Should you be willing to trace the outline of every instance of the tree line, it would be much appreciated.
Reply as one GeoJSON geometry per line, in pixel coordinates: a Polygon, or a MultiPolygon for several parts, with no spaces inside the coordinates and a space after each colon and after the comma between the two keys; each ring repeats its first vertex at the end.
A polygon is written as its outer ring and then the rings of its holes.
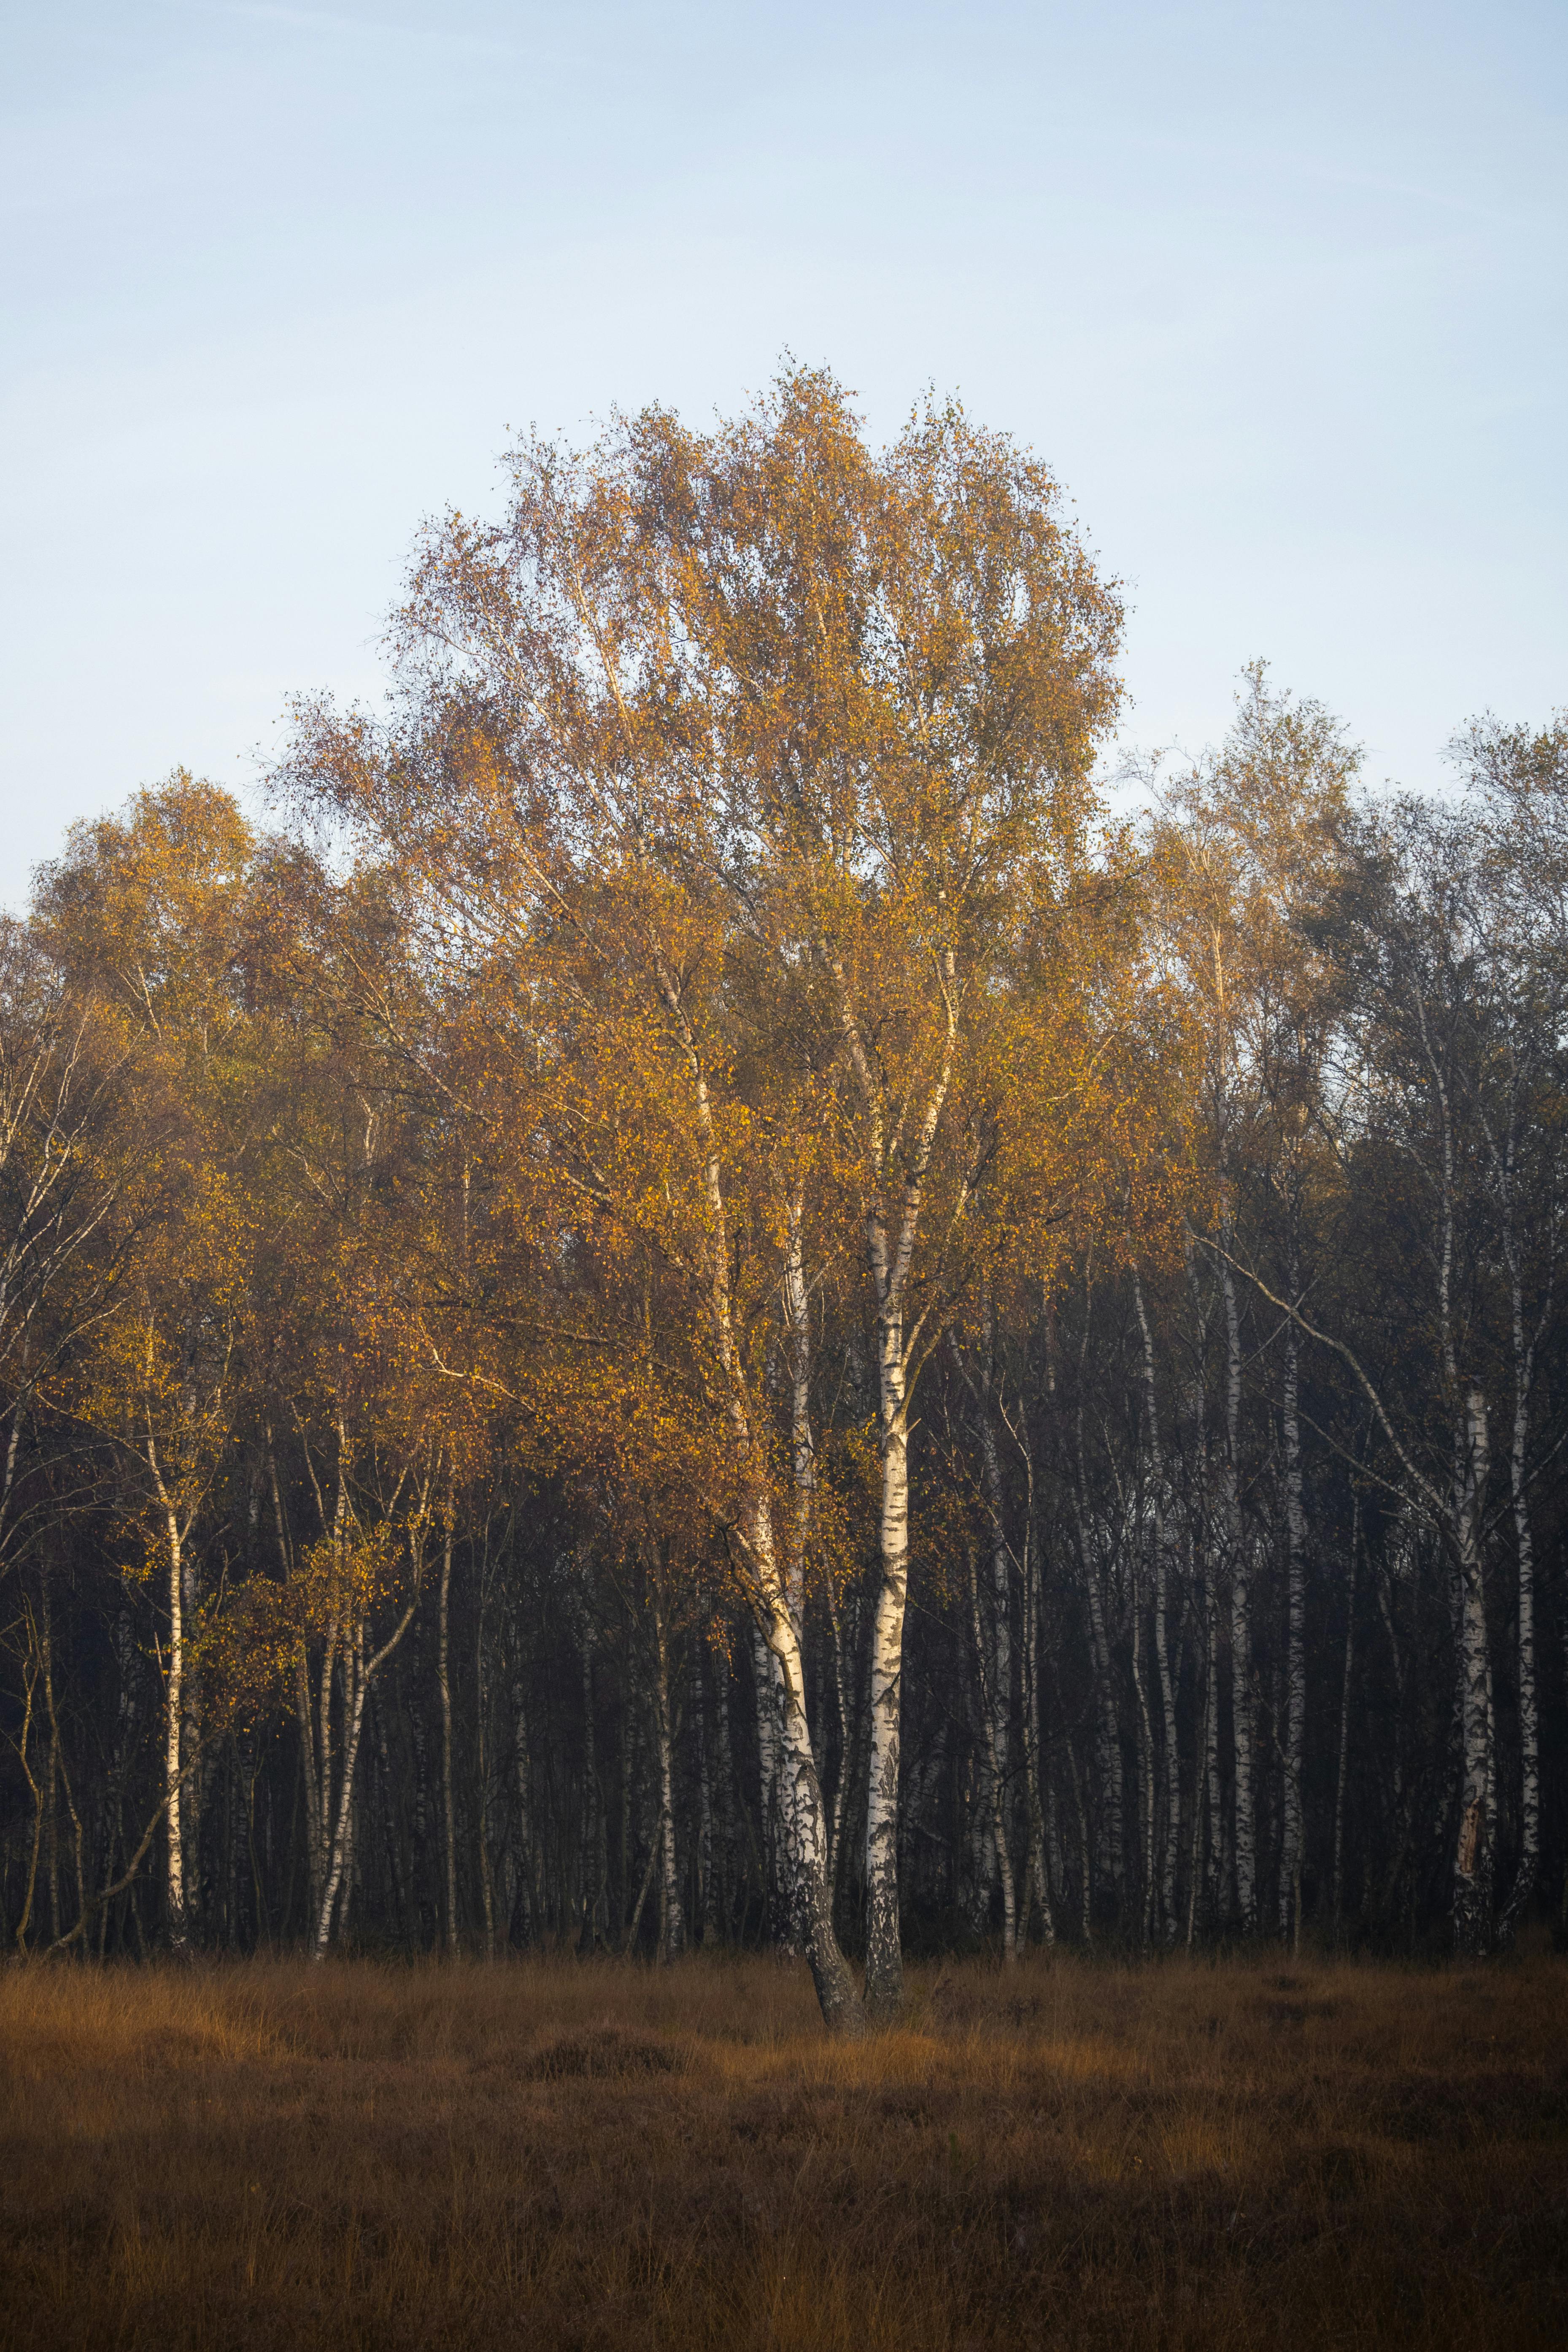
{"type": "Polygon", "coordinates": [[[1568,1071],[1568,728],[1469,727],[1449,800],[1367,794],[1342,728],[1253,668],[1217,751],[1146,778],[1146,814],[1116,823],[1092,781],[1119,717],[1121,606],[1037,459],[935,401],[877,452],[831,376],[792,369],[747,413],[699,435],[664,410],[616,420],[586,449],[521,444],[499,522],[449,514],[424,530],[393,630],[384,708],[299,704],[265,830],[186,773],[72,833],[0,941],[0,1927],[14,1951],[657,1949],[740,1939],[804,1955],[832,2030],[896,2012],[907,1948],[1058,1940],[1147,1949],[1256,1936],[1483,1952],[1565,1901],[1564,1318],[1559,1304],[1568,1071]]]}

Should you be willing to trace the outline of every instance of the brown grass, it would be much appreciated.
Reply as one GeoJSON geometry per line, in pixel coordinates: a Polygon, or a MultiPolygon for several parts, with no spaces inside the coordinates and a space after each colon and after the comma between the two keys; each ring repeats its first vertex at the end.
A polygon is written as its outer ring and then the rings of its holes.
{"type": "Polygon", "coordinates": [[[907,2025],[858,2048],[824,2040],[804,1973],[756,1958],[697,1958],[665,1973],[610,1963],[416,1968],[257,1962],[175,1972],[13,1969],[0,1976],[0,2343],[28,2347],[952,2347],[1405,2346],[1527,2348],[1568,2344],[1568,1967],[1542,1955],[1494,1968],[1434,1971],[1258,1960],[1120,1968],[1031,1959],[1009,1978],[980,1963],[915,1969],[907,2025]]]}

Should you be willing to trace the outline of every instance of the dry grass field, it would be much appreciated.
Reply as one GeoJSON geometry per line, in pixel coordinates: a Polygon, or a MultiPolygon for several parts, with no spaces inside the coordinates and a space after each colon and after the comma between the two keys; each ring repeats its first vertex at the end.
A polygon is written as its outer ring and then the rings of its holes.
{"type": "Polygon", "coordinates": [[[498,1969],[268,1962],[105,1974],[16,1967],[0,1975],[0,2342],[27,2347],[1560,2347],[1568,2342],[1568,1966],[1545,1955],[1464,1970],[1281,1962],[1279,1957],[1127,1968],[1033,1958],[1008,1978],[979,1962],[915,1969],[907,2024],[856,2048],[823,2039],[805,1973],[754,1958],[695,1958],[664,1973],[616,1963],[521,1962],[498,1969]]]}

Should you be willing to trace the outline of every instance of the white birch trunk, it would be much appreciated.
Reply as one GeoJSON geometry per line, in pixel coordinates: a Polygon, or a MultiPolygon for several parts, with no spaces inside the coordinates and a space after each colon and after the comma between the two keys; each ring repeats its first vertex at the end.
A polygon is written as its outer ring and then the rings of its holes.
{"type": "Polygon", "coordinates": [[[897,1842],[901,1712],[901,1660],[908,1584],[908,1428],[900,1325],[897,1316],[884,1316],[878,1334],[882,1445],[881,1574],[872,1626],[868,1703],[870,1748],[866,1843],[867,2007],[872,2016],[886,2021],[899,2012],[903,1998],[897,1842]]]}
{"type": "Polygon", "coordinates": [[[778,1780],[781,1815],[791,1866],[795,1916],[801,1923],[820,2007],[829,2031],[847,2034],[863,2030],[864,2019],[851,1977],[834,1935],[826,1863],[826,1821],[807,1721],[800,1642],[776,1543],[767,1462],[752,1423],[741,1355],[733,1329],[729,1286],[728,1223],[711,1106],[701,1061],[673,975],[660,970],[659,988],[690,1066],[694,1125],[703,1151],[705,1195],[709,1219],[708,1305],[719,1368],[727,1384],[726,1410],[739,1467],[743,1515],[734,1531],[750,1570],[753,1614],[778,1669],[780,1756],[778,1780]]]}
{"type": "Polygon", "coordinates": [[[1494,1825],[1488,1807],[1491,1771],[1489,1665],[1484,1609],[1481,1524],[1488,1469],[1488,1430],[1485,1401],[1479,1390],[1470,1390],[1465,1402],[1462,1469],[1456,1528],[1459,1628],[1459,1675],[1462,1717],[1463,1765],[1459,1825],[1454,1865],[1454,1921],[1457,1949],[1468,1955],[1485,1950],[1490,1938],[1494,1825]]]}
{"type": "Polygon", "coordinates": [[[777,1664],[781,1698],[779,1783],[781,1819],[793,1868],[797,1917],[825,2024],[835,2033],[851,2035],[863,2032],[865,2016],[833,1930],[831,1885],[827,1876],[826,1818],[807,1725],[804,1673],[800,1647],[774,1550],[771,1514],[764,1496],[755,1506],[747,1544],[755,1570],[765,1641],[777,1664]]]}
{"type": "Polygon", "coordinates": [[[154,1440],[149,1433],[145,1453],[162,1512],[169,1557],[170,1642],[165,1686],[164,1749],[165,1841],[165,1896],[170,1949],[183,1958],[190,1949],[184,1825],[184,1783],[182,1735],[184,1720],[185,1633],[184,1629],[185,1579],[183,1534],[177,1512],[163,1481],[154,1440]]]}

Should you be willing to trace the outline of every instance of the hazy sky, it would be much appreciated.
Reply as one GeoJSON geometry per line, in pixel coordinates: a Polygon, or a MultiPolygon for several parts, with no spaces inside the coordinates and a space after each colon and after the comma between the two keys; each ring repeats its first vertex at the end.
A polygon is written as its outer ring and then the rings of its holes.
{"type": "Polygon", "coordinates": [[[563,426],[656,396],[703,418],[764,383],[784,349],[835,368],[883,436],[928,381],[1033,445],[1059,474],[1102,561],[1129,585],[1129,744],[1199,746],[1225,729],[1237,669],[1254,654],[1342,713],[1367,749],[1370,776],[1438,783],[1443,741],[1475,710],[1539,720],[1568,698],[1565,446],[1568,6],[1494,0],[1359,5],[501,5],[501,0],[342,0],[340,6],[3,0],[4,715],[0,898],[15,905],[70,817],[109,807],[177,765],[248,786],[294,689],[376,690],[378,632],[420,515],[494,503],[508,428],[563,426]]]}

